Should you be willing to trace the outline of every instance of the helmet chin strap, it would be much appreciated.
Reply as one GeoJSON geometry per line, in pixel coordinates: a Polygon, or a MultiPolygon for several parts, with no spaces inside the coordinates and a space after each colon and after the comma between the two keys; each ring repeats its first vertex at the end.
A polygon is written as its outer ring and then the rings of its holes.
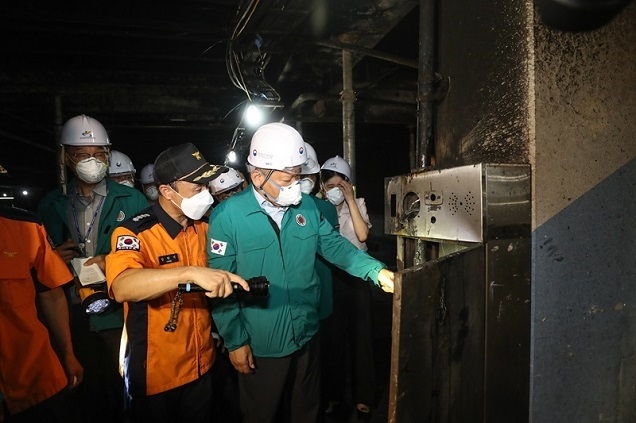
{"type": "Polygon", "coordinates": [[[271,197],[264,189],[264,186],[269,180],[274,171],[273,169],[270,169],[267,175],[265,175],[259,170],[259,174],[260,173],[264,176],[265,176],[265,180],[263,182],[258,188],[259,192],[268,200],[273,204],[277,206],[281,207],[277,202],[276,204],[276,199],[271,197]]]}
{"type": "Polygon", "coordinates": [[[261,189],[260,190],[261,194],[268,200],[273,204],[279,207],[281,206],[279,204],[275,202],[275,198],[272,198],[265,190],[261,189]]]}
{"type": "Polygon", "coordinates": [[[259,189],[263,190],[263,187],[269,180],[274,171],[273,169],[270,169],[267,175],[263,175],[263,174],[259,169],[259,173],[261,173],[265,178],[265,179],[261,185],[260,184],[259,189]]]}

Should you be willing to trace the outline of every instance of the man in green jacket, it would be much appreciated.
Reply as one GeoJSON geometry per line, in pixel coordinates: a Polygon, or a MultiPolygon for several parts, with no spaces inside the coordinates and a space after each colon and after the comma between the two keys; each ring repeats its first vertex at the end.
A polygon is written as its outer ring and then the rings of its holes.
{"type": "MultiPolygon", "coordinates": [[[[70,118],[63,126],[60,139],[60,166],[68,168],[76,176],[66,184],[66,170],[61,171],[61,186],[44,197],[38,207],[38,212],[58,252],[69,265],[75,260],[91,257],[84,265],[97,264],[103,273],[105,269],[105,257],[110,251],[110,240],[113,230],[126,219],[148,206],[146,198],[138,191],[115,182],[106,177],[110,148],[108,134],[100,122],[85,115],[70,118]]],[[[72,338],[77,357],[85,369],[84,382],[78,387],[77,394],[84,418],[93,421],[122,421],[124,406],[123,402],[124,392],[123,381],[118,371],[119,347],[123,324],[122,306],[114,302],[101,314],[88,316],[81,305],[75,286],[70,286],[67,292],[71,300],[71,326],[72,338]]],[[[80,290],[80,297],[94,289],[85,287],[80,290]]]]}
{"type": "Polygon", "coordinates": [[[248,169],[252,182],[249,188],[225,201],[215,209],[210,219],[208,260],[210,267],[227,270],[247,278],[264,275],[270,282],[269,296],[265,298],[227,298],[213,305],[213,316],[230,355],[230,360],[239,373],[240,400],[244,423],[273,422],[282,399],[286,398],[283,419],[294,422],[312,422],[318,420],[320,399],[320,369],[318,329],[321,285],[315,270],[316,252],[340,268],[360,278],[377,283],[384,291],[393,292],[393,275],[384,265],[353,245],[339,234],[324,218],[311,198],[302,194],[299,181],[302,164],[307,160],[305,144],[299,133],[290,126],[279,123],[269,123],[258,129],[251,140],[248,169]]]}
{"type": "MultiPolygon", "coordinates": [[[[307,157],[307,161],[301,168],[301,175],[300,184],[302,193],[309,195],[314,202],[324,218],[337,230],[339,226],[337,210],[333,204],[315,195],[318,191],[316,183],[319,179],[320,166],[315,149],[309,143],[305,143],[307,157]]],[[[317,275],[321,283],[321,298],[319,310],[319,318],[323,322],[331,316],[333,311],[333,277],[332,272],[333,268],[330,263],[320,256],[317,256],[316,265],[316,269],[317,275]]],[[[326,340],[321,333],[323,346],[326,340]]],[[[320,332],[324,332],[325,325],[323,324],[320,332]]]]}
{"type": "MultiPolygon", "coordinates": [[[[320,304],[319,308],[320,328],[319,332],[321,348],[320,358],[321,362],[321,404],[320,409],[324,410],[326,414],[332,413],[329,400],[333,389],[328,382],[330,373],[333,367],[332,358],[334,336],[331,329],[334,325],[342,324],[342,322],[332,323],[334,304],[334,282],[333,273],[334,267],[321,256],[317,254],[316,261],[316,272],[321,284],[320,304]]],[[[307,158],[307,162],[302,166],[300,183],[303,194],[309,195],[324,218],[339,232],[338,212],[331,202],[317,196],[319,190],[320,166],[316,151],[309,143],[305,143],[307,158]]],[[[337,339],[336,342],[342,343],[343,339],[337,339]]]]}

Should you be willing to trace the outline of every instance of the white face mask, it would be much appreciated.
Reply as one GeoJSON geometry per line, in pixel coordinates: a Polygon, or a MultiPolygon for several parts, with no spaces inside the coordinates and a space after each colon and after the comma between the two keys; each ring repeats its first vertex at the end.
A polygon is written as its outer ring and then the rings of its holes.
{"type": "Polygon", "coordinates": [[[344,194],[340,188],[336,187],[331,189],[326,192],[326,198],[335,206],[337,206],[341,204],[344,200],[345,199],[344,194]]]}
{"type": "Polygon", "coordinates": [[[77,162],[75,169],[78,176],[81,180],[89,184],[94,184],[100,182],[105,176],[107,172],[108,167],[104,163],[93,157],[77,162]]]}
{"type": "Polygon", "coordinates": [[[156,186],[152,185],[146,188],[145,188],[144,192],[146,196],[149,200],[156,201],[158,198],[158,190],[156,186]]]}
{"type": "Polygon", "coordinates": [[[300,185],[302,193],[310,195],[313,190],[315,184],[313,180],[307,177],[300,180],[300,185]]]}
{"type": "Polygon", "coordinates": [[[267,181],[270,182],[279,189],[279,194],[275,199],[271,200],[280,206],[286,207],[299,204],[302,198],[302,193],[301,188],[300,181],[295,181],[290,185],[286,187],[282,187],[270,179],[267,181]]]}
{"type": "Polygon", "coordinates": [[[190,198],[185,198],[175,191],[182,199],[180,208],[184,214],[186,216],[194,220],[199,220],[208,210],[215,200],[213,198],[207,189],[203,190],[190,198]]]}
{"type": "Polygon", "coordinates": [[[128,180],[123,180],[119,182],[119,184],[124,185],[131,188],[134,188],[134,183],[132,181],[128,180]]]}

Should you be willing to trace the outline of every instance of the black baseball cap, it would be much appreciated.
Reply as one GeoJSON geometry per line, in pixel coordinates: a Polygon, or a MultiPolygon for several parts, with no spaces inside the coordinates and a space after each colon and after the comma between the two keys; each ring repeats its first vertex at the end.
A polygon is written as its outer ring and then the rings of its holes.
{"type": "Polygon", "coordinates": [[[185,181],[200,184],[206,184],[220,174],[227,171],[228,167],[208,163],[204,157],[196,147],[191,143],[187,143],[168,148],[159,154],[156,159],[154,165],[154,175],[155,181],[158,185],[171,183],[175,181],[185,181]]]}

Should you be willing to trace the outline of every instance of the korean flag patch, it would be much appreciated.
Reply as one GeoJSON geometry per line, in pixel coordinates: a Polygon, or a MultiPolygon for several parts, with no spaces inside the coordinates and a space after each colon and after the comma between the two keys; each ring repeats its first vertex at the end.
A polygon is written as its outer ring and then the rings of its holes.
{"type": "Polygon", "coordinates": [[[214,240],[215,239],[210,239],[210,249],[211,253],[221,255],[225,255],[225,252],[227,244],[226,242],[214,240]]]}
{"type": "Polygon", "coordinates": [[[116,246],[116,251],[125,250],[140,251],[140,244],[139,239],[133,236],[123,235],[122,236],[118,236],[116,246]]]}

